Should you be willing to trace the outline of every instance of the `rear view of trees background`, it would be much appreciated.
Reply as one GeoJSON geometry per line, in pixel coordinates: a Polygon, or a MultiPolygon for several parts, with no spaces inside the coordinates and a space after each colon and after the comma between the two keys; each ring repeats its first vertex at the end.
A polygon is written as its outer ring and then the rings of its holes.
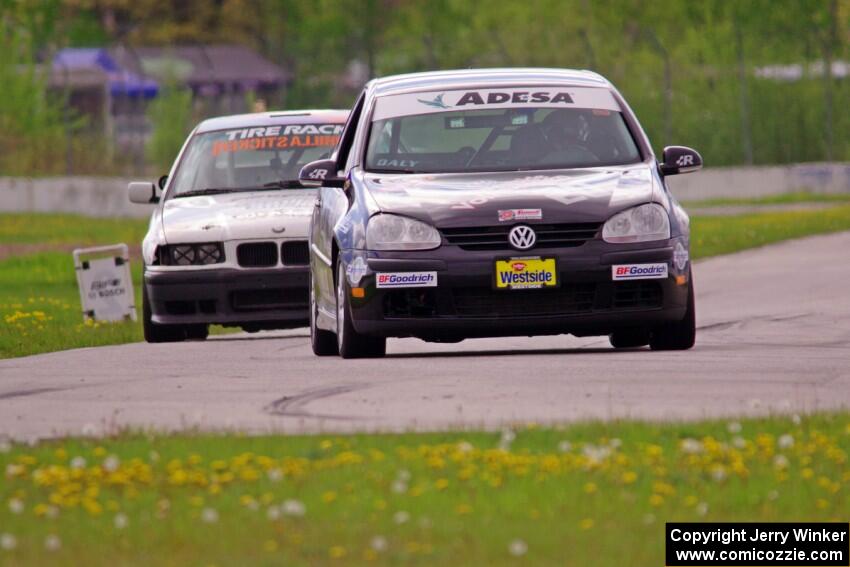
{"type": "MultiPolygon", "coordinates": [[[[248,45],[293,74],[293,84],[269,108],[349,107],[360,80],[389,74],[438,69],[505,66],[543,66],[594,69],[613,81],[636,111],[657,149],[670,143],[699,147],[709,165],[758,164],[850,159],[850,0],[302,0],[39,0],[0,1],[0,73],[5,91],[0,100],[0,169],[46,171],[43,162],[61,162],[63,133],[75,127],[74,120],[61,119],[60,100],[49,99],[37,74],[26,72],[33,62],[64,46],[84,46],[237,43],[248,45]],[[765,71],[783,66],[799,72],[791,81],[765,77],[765,71]],[[46,137],[56,141],[56,157],[41,159],[46,137]]],[[[153,107],[153,127],[172,130],[153,134],[164,140],[180,139],[199,116],[172,106],[187,105],[188,96],[177,94],[153,107]]]]}

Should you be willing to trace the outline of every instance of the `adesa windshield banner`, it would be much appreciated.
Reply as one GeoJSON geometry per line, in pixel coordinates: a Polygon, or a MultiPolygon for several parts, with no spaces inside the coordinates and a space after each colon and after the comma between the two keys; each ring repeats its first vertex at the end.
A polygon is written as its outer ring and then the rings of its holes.
{"type": "Polygon", "coordinates": [[[568,87],[544,87],[536,86],[525,88],[487,89],[467,89],[411,93],[378,97],[373,115],[373,121],[405,116],[444,112],[509,108],[532,108],[539,107],[588,109],[620,112],[620,107],[610,90],[606,88],[568,87]]]}

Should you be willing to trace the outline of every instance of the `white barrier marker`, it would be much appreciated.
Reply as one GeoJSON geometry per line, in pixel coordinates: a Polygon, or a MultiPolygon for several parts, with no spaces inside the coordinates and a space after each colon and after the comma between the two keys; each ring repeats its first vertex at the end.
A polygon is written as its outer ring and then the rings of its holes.
{"type": "Polygon", "coordinates": [[[137,320],[135,301],[129,264],[128,248],[126,244],[73,250],[73,254],[82,307],[83,320],[90,319],[101,321],[137,320]]]}

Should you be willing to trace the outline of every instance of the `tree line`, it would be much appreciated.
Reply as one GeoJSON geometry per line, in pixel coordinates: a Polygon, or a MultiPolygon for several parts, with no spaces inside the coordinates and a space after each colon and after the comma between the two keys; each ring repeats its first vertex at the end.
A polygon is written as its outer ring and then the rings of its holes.
{"type": "MultiPolygon", "coordinates": [[[[606,76],[620,89],[643,123],[657,149],[670,143],[699,147],[709,165],[765,164],[826,160],[850,160],[850,0],[526,0],[178,0],[44,0],[37,2],[6,0],[0,3],[0,21],[6,45],[13,39],[16,64],[66,46],[237,43],[248,45],[292,73],[293,82],[279,100],[267,101],[277,107],[348,107],[360,83],[370,77],[423,70],[505,66],[538,66],[592,69],[606,76]]],[[[8,139],[10,103],[0,104],[0,145],[8,139]]],[[[52,125],[57,116],[46,113],[39,118],[19,113],[15,120],[52,125]]],[[[0,64],[0,77],[9,75],[9,65],[0,64]]],[[[33,96],[22,89],[21,100],[33,96]]]]}

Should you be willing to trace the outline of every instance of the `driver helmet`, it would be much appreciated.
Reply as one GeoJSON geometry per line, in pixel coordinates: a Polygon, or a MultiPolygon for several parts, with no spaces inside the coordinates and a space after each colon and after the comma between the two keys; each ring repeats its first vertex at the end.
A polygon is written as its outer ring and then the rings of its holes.
{"type": "Polygon", "coordinates": [[[550,113],[541,123],[543,132],[553,149],[560,150],[566,149],[570,146],[585,145],[588,137],[589,129],[589,123],[583,112],[575,109],[559,109],[550,113]]]}

